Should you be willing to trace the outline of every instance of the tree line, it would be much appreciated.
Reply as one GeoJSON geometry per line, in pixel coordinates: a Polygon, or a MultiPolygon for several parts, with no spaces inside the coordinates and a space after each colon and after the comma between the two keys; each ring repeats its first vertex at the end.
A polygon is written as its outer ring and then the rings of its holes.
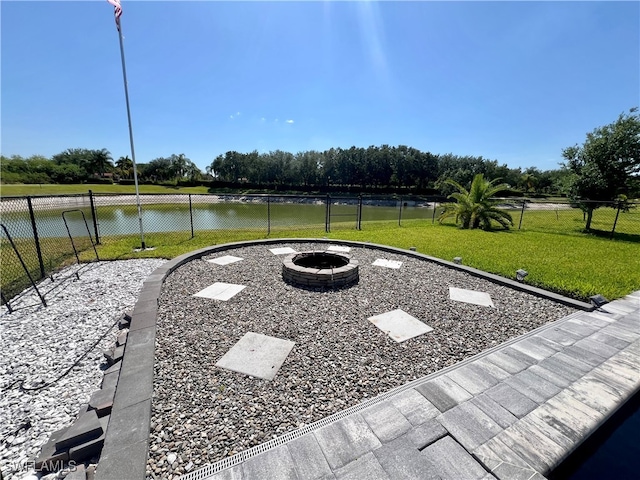
{"type": "Polygon", "coordinates": [[[469,184],[476,174],[482,173],[487,179],[499,179],[512,188],[523,192],[560,193],[567,192],[569,172],[562,169],[542,171],[535,167],[525,169],[508,167],[482,157],[432,154],[411,147],[382,145],[365,148],[355,146],[348,149],[334,148],[323,151],[311,150],[294,154],[279,150],[266,153],[230,151],[216,157],[206,170],[216,179],[233,184],[276,185],[315,187],[355,187],[368,191],[393,188],[421,192],[451,193],[453,187],[445,181],[451,179],[462,184],[469,184]]]}
{"type": "MultiPolygon", "coordinates": [[[[482,157],[434,154],[406,146],[380,146],[341,148],[293,153],[278,150],[266,153],[229,151],[216,157],[203,173],[185,154],[174,154],[136,165],[140,182],[167,183],[187,182],[241,188],[245,187],[338,191],[354,188],[361,191],[402,192],[450,195],[459,187],[470,185],[480,175],[484,182],[503,182],[504,190],[496,193],[512,193],[517,190],[525,194],[566,194],[587,213],[587,230],[594,209],[605,204],[613,205],[640,196],[640,116],[636,107],[621,115],[615,122],[589,132],[584,144],[565,148],[562,152],[565,162],[560,169],[541,171],[537,167],[515,168],[482,157]]],[[[50,158],[36,155],[25,159],[19,156],[0,157],[0,180],[4,183],[67,183],[129,181],[133,178],[133,163],[126,155],[114,162],[109,151],[103,150],[68,149],[50,158]]]]}
{"type": "MultiPolygon", "coordinates": [[[[562,193],[568,189],[568,172],[561,169],[544,171],[531,167],[524,170],[500,165],[496,161],[473,156],[437,155],[410,147],[381,145],[366,148],[352,147],[348,149],[334,148],[323,151],[309,151],[294,153],[278,150],[266,153],[230,151],[216,157],[203,173],[185,154],[174,154],[137,164],[138,181],[146,183],[215,182],[242,187],[248,184],[270,188],[281,186],[315,188],[334,187],[353,187],[365,190],[392,189],[448,194],[452,188],[444,181],[451,179],[462,184],[468,184],[479,172],[489,179],[499,179],[513,188],[528,193],[562,193]]],[[[37,155],[26,158],[17,155],[0,158],[1,183],[110,183],[115,180],[124,183],[133,179],[133,163],[128,156],[120,157],[115,163],[108,149],[95,150],[77,148],[66,150],[49,158],[37,155]]]]}
{"type": "Polygon", "coordinates": [[[249,184],[258,187],[282,187],[340,191],[342,187],[365,191],[388,190],[394,189],[419,193],[439,193],[447,196],[454,188],[445,181],[451,179],[462,184],[469,184],[476,174],[482,173],[487,179],[499,179],[512,189],[527,193],[560,194],[569,192],[571,173],[565,169],[540,171],[536,166],[523,169],[499,165],[497,161],[474,156],[460,156],[452,154],[434,154],[403,145],[397,146],[382,145],[365,148],[352,146],[348,149],[334,148],[322,151],[313,150],[295,153],[278,150],[262,153],[254,151],[247,153],[229,151],[216,157],[205,171],[216,180],[238,187],[249,184]]]}
{"type": "MultiPolygon", "coordinates": [[[[49,158],[39,155],[24,158],[18,155],[0,157],[0,167],[1,181],[6,184],[17,183],[33,184],[48,183],[72,184],[83,183],[110,183],[117,181],[133,180],[134,176],[133,161],[127,156],[120,157],[115,163],[108,149],[97,150],[78,148],[66,150],[49,158]]],[[[183,154],[173,154],[168,157],[160,157],[146,163],[136,165],[139,180],[143,182],[158,183],[182,181],[200,181],[206,177],[196,165],[183,154]]]]}

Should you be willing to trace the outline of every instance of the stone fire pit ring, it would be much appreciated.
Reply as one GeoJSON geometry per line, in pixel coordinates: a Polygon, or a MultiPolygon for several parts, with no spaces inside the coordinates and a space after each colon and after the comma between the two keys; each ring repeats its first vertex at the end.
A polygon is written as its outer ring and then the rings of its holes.
{"type": "Polygon", "coordinates": [[[345,254],[327,251],[311,251],[291,254],[284,259],[282,271],[283,280],[292,285],[304,288],[336,288],[348,286],[359,282],[359,262],[345,254]]]}

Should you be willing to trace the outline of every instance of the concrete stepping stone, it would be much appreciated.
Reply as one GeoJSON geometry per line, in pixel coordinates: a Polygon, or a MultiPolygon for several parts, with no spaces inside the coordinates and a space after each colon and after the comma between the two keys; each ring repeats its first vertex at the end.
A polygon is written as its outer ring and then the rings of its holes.
{"type": "Polygon", "coordinates": [[[371,264],[374,266],[378,266],[393,269],[398,269],[401,267],[402,263],[401,261],[390,260],[384,259],[377,259],[371,264]]]}
{"type": "Polygon", "coordinates": [[[230,299],[241,291],[246,287],[242,285],[231,284],[222,282],[217,282],[209,286],[193,295],[193,296],[217,300],[226,301],[230,299]]]}
{"type": "Polygon", "coordinates": [[[251,376],[268,380],[272,380],[275,376],[293,347],[296,343],[289,341],[252,332],[247,332],[215,365],[222,368],[251,376]]]}
{"type": "Polygon", "coordinates": [[[391,311],[368,318],[368,320],[381,330],[386,333],[394,340],[399,343],[418,336],[433,330],[433,328],[425,324],[419,320],[400,309],[391,311]]]}
{"type": "Polygon", "coordinates": [[[351,247],[344,246],[330,245],[327,250],[329,251],[333,251],[347,253],[351,251],[351,247]]]}
{"type": "Polygon", "coordinates": [[[230,255],[220,257],[208,260],[206,261],[212,263],[223,266],[244,260],[242,258],[230,255]]]}
{"type": "Polygon", "coordinates": [[[483,306],[494,307],[491,297],[488,293],[471,290],[464,289],[453,287],[449,287],[450,297],[451,300],[467,303],[483,306]]]}
{"type": "Polygon", "coordinates": [[[283,255],[287,254],[298,253],[293,248],[289,247],[281,247],[277,248],[269,249],[269,251],[275,255],[283,255]]]}

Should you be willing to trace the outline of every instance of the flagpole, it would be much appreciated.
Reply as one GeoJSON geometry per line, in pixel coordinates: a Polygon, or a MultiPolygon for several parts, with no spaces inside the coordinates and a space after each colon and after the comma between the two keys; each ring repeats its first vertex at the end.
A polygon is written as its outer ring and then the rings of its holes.
{"type": "Polygon", "coordinates": [[[123,39],[121,23],[120,19],[118,19],[118,29],[120,50],[123,75],[125,96],[129,131],[130,143],[133,167],[136,196],[136,200],[140,233],[142,251],[146,248],[144,236],[142,217],[142,211],[139,192],[139,188],[135,155],[133,135],[131,118],[126,70],[123,43],[123,39]]]}

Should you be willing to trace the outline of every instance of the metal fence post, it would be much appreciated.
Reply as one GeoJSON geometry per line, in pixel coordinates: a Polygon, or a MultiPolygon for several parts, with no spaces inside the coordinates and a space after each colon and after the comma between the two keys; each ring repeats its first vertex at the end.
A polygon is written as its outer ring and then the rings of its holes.
{"type": "Polygon", "coordinates": [[[44,264],[42,256],[41,247],[38,234],[32,202],[31,197],[27,195],[27,201],[30,217],[34,238],[35,246],[37,254],[41,276],[40,278],[44,278],[46,276],[45,271],[44,264]]]}
{"type": "Polygon", "coordinates": [[[90,188],[89,193],[90,206],[92,217],[95,236],[95,243],[98,244],[100,243],[97,220],[97,213],[94,201],[93,194],[92,190],[90,188]]]}
{"type": "Polygon", "coordinates": [[[191,194],[188,195],[189,203],[190,220],[191,232],[191,238],[194,238],[194,227],[193,220],[192,201],[191,194]]]}
{"type": "Polygon", "coordinates": [[[610,234],[610,239],[613,239],[614,234],[617,223],[622,204],[622,202],[618,202],[618,206],[614,222],[612,230],[610,234]]]}
{"type": "Polygon", "coordinates": [[[325,228],[325,232],[328,233],[330,232],[330,196],[331,195],[327,194],[326,199],[325,228]]]}
{"type": "Polygon", "coordinates": [[[402,196],[400,196],[399,199],[399,207],[398,222],[398,226],[401,226],[402,208],[402,196]]]}
{"type": "MultiPolygon", "coordinates": [[[[40,292],[35,283],[29,271],[12,238],[4,224],[0,224],[0,226],[3,230],[24,270],[26,274],[29,279],[32,286],[38,295],[44,307],[48,307],[44,297],[40,292]]],[[[7,305],[6,297],[3,296],[7,305]]]]}
{"type": "Polygon", "coordinates": [[[434,199],[433,205],[432,222],[433,225],[435,222],[435,217],[437,205],[437,203],[434,199]]]}
{"type": "Polygon", "coordinates": [[[267,199],[267,216],[268,226],[267,235],[270,235],[271,227],[271,223],[270,204],[270,197],[268,194],[267,199]]]}
{"type": "Polygon", "coordinates": [[[359,198],[358,210],[357,223],[357,230],[361,230],[362,210],[363,203],[362,196],[360,193],[359,198]]]}
{"type": "Polygon", "coordinates": [[[518,230],[522,229],[521,228],[523,217],[524,212],[526,203],[526,202],[523,198],[522,204],[521,213],[520,217],[518,230]]]}

